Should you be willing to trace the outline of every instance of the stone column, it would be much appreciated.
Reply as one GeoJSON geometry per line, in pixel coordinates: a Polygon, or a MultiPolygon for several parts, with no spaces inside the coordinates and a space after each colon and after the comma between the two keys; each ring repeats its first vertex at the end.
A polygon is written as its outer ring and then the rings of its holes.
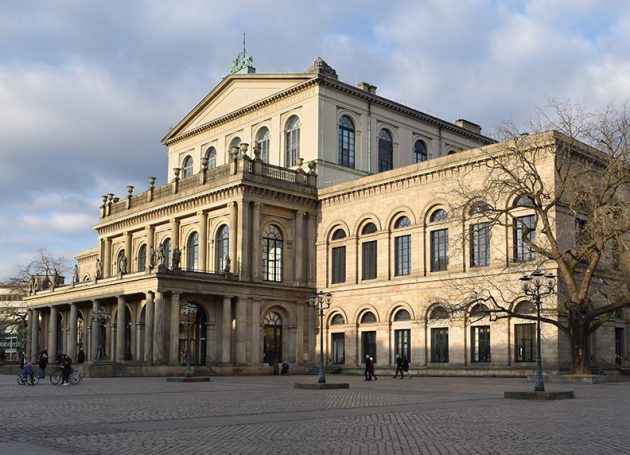
{"type": "Polygon", "coordinates": [[[91,336],[90,356],[90,360],[93,361],[97,359],[99,342],[99,324],[95,321],[93,317],[95,313],[101,306],[99,300],[93,300],[92,305],[92,311],[90,320],[92,329],[91,336]]]}
{"type": "MultiPolygon", "coordinates": [[[[146,258],[145,271],[150,272],[151,256],[151,251],[155,251],[154,242],[154,227],[150,225],[146,227],[147,247],[147,254],[146,258]]],[[[154,265],[157,267],[157,264],[154,265]]]]}
{"type": "Polygon", "coordinates": [[[238,246],[239,254],[240,272],[241,280],[249,280],[251,275],[250,262],[250,255],[251,253],[249,243],[249,201],[242,201],[238,207],[238,222],[239,226],[238,231],[238,236],[239,242],[238,246]]]}
{"type": "Polygon", "coordinates": [[[179,233],[179,228],[180,224],[179,220],[173,218],[170,222],[170,227],[172,243],[172,248],[173,252],[176,248],[180,250],[179,233]]]}
{"type": "Polygon", "coordinates": [[[180,294],[174,292],[171,294],[170,305],[170,309],[169,348],[169,363],[173,364],[177,364],[179,359],[179,323],[180,301],[180,294]]]}
{"type": "Polygon", "coordinates": [[[111,276],[112,268],[111,254],[112,242],[110,238],[106,238],[104,246],[104,256],[103,265],[103,278],[107,278],[111,276]]]}
{"type": "Polygon", "coordinates": [[[247,334],[246,326],[247,318],[247,300],[243,298],[239,297],[236,303],[236,354],[235,363],[238,365],[246,365],[247,334]]]}
{"type": "Polygon", "coordinates": [[[165,361],[164,354],[164,294],[161,292],[156,292],[155,299],[154,327],[153,348],[153,359],[154,363],[161,363],[165,361]]]}
{"type": "Polygon", "coordinates": [[[208,270],[207,263],[208,236],[207,225],[207,213],[203,211],[198,212],[199,220],[199,272],[205,272],[208,270]]]}
{"type": "Polygon", "coordinates": [[[295,303],[296,312],[296,316],[297,324],[296,331],[297,349],[296,360],[297,364],[302,363],[306,360],[304,354],[304,316],[305,304],[299,301],[295,303]]]}
{"type": "Polygon", "coordinates": [[[260,233],[260,220],[262,203],[258,202],[253,202],[252,225],[252,243],[251,247],[252,255],[251,260],[252,280],[259,281],[261,273],[260,233]]]}
{"type": "Polygon", "coordinates": [[[307,220],[307,245],[305,257],[303,260],[307,263],[308,267],[307,274],[307,280],[308,286],[312,287],[316,286],[316,247],[316,234],[315,229],[317,220],[315,214],[309,212],[307,220]]]}
{"type": "Polygon", "coordinates": [[[58,310],[54,305],[50,309],[49,318],[49,322],[48,326],[49,330],[48,337],[48,352],[55,357],[57,353],[57,332],[58,328],[57,323],[58,310]]]}
{"type": "Polygon", "coordinates": [[[124,322],[125,320],[125,301],[124,296],[120,295],[121,296],[117,296],[117,323],[116,342],[116,346],[115,361],[120,362],[124,361],[125,330],[124,322]]]}
{"type": "Polygon", "coordinates": [[[31,359],[35,356],[39,350],[39,342],[38,338],[39,330],[39,310],[33,308],[32,312],[31,335],[31,359]]]}
{"type": "Polygon", "coordinates": [[[231,359],[231,298],[227,296],[224,296],[223,301],[222,326],[222,342],[221,344],[222,348],[221,362],[225,364],[229,363],[231,359]]]}
{"type": "Polygon", "coordinates": [[[260,341],[261,337],[260,328],[260,300],[254,299],[251,302],[251,324],[250,328],[251,334],[251,359],[250,364],[253,366],[259,366],[262,362],[262,357],[260,341]]]}
{"type": "Polygon", "coordinates": [[[238,233],[237,218],[237,212],[238,208],[235,202],[231,202],[227,204],[230,209],[230,215],[229,220],[230,224],[229,229],[229,254],[231,261],[230,273],[236,274],[238,270],[237,263],[237,244],[239,237],[238,233]]]}
{"type": "Polygon", "coordinates": [[[146,293],[145,314],[145,337],[144,360],[146,362],[151,363],[153,359],[153,347],[154,325],[154,294],[150,291],[146,293]]]}
{"type": "Polygon", "coordinates": [[[295,251],[295,282],[297,286],[301,286],[305,284],[304,273],[305,260],[304,251],[304,224],[305,212],[301,211],[297,211],[295,215],[295,233],[294,237],[295,251]]]}
{"type": "MultiPolygon", "coordinates": [[[[21,350],[27,354],[29,358],[33,358],[32,332],[33,318],[33,310],[27,310],[27,325],[28,329],[26,335],[26,347],[21,350]]],[[[37,354],[37,351],[34,353],[37,354]]]]}
{"type": "Polygon", "coordinates": [[[77,327],[78,309],[77,304],[73,302],[70,306],[69,325],[68,355],[70,356],[73,362],[77,361],[76,354],[77,356],[77,327]]]}
{"type": "Polygon", "coordinates": [[[127,268],[126,273],[130,273],[138,269],[136,264],[136,269],[133,269],[133,265],[132,242],[132,235],[128,232],[124,232],[125,242],[125,253],[127,260],[127,268]]]}

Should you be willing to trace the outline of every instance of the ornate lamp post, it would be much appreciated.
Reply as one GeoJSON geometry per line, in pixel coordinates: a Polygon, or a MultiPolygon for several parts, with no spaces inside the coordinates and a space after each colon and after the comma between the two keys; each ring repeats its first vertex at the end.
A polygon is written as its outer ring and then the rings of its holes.
{"type": "Polygon", "coordinates": [[[191,329],[192,325],[196,319],[196,316],[198,309],[197,305],[189,302],[188,302],[181,306],[180,313],[181,319],[186,325],[186,368],[185,372],[184,377],[188,378],[192,378],[192,371],[190,363],[190,347],[191,329]]]}
{"type": "Polygon", "coordinates": [[[534,391],[541,392],[545,390],[543,381],[542,372],[541,347],[541,327],[540,312],[541,298],[551,295],[555,292],[556,277],[552,274],[543,274],[543,272],[537,270],[530,275],[525,275],[520,278],[523,290],[527,296],[533,296],[537,311],[537,340],[535,384],[534,391]]]}
{"type": "Polygon", "coordinates": [[[323,320],[324,310],[330,307],[332,300],[332,294],[329,292],[325,293],[322,291],[317,292],[319,293],[314,294],[309,297],[309,302],[315,309],[319,311],[320,325],[320,358],[319,373],[318,384],[325,384],[326,382],[325,378],[324,363],[323,339],[324,335],[323,320]]]}
{"type": "Polygon", "coordinates": [[[111,316],[103,307],[99,307],[98,309],[93,312],[92,317],[94,321],[99,327],[99,337],[98,335],[99,344],[97,354],[97,359],[101,360],[106,359],[106,355],[103,349],[104,339],[104,327],[106,323],[110,320],[111,316]]]}

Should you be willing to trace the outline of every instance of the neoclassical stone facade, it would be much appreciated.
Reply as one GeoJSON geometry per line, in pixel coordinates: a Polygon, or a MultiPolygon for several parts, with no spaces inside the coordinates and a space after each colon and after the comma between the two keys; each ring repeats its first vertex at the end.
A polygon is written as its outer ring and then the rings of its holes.
{"type": "MultiPolygon", "coordinates": [[[[168,150],[168,183],[157,187],[152,176],[145,192],[103,195],[96,248],[80,253],[74,282],[34,292],[28,298],[30,355],[46,347],[50,353],[66,352],[75,359],[80,348],[85,351],[90,375],[163,375],[181,372],[186,353],[186,328],[180,314],[183,303],[194,303],[198,309],[191,331],[190,361],[198,370],[224,374],[269,373],[274,362],[288,361],[294,371],[307,371],[315,364],[319,336],[324,336],[327,362],[336,368],[357,370],[366,354],[374,355],[380,368],[392,366],[396,354],[405,354],[417,370],[519,373],[531,367],[531,324],[516,320],[491,321],[476,316],[474,307],[451,315],[444,307],[466,283],[489,274],[511,287],[519,272],[506,273],[514,249],[512,231],[493,232],[482,252],[470,253],[464,234],[478,224],[479,215],[454,214],[452,198],[462,175],[473,182],[485,178],[481,151],[500,149],[471,121],[446,122],[376,95],[376,87],[363,82],[357,88],[339,81],[334,70],[319,58],[304,74],[232,74],[225,79],[162,139],[168,150]],[[334,297],[322,330],[307,298],[316,290],[332,291],[334,297]]],[[[548,367],[565,368],[563,339],[553,327],[545,327],[544,354],[548,367]]],[[[514,204],[514,195],[506,195],[504,204],[514,204]]],[[[608,339],[601,353],[608,355],[611,346],[608,339]]],[[[525,216],[527,207],[516,207],[525,216]]],[[[617,322],[625,331],[626,321],[617,322]]]]}

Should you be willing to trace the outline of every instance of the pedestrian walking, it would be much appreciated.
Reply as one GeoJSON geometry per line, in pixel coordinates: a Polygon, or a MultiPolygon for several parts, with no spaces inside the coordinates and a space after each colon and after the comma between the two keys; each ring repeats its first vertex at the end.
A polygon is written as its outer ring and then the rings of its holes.
{"type": "Polygon", "coordinates": [[[406,356],[403,355],[402,358],[402,367],[404,372],[407,373],[409,379],[411,376],[409,373],[409,366],[410,368],[409,362],[406,356]]]}
{"type": "Polygon", "coordinates": [[[80,349],[77,358],[77,363],[79,363],[80,364],[85,362],[86,357],[85,353],[83,349],[80,349]]]}
{"type": "Polygon", "coordinates": [[[370,357],[370,373],[374,380],[376,380],[378,379],[375,373],[375,362],[373,357],[370,357]]]}
{"type": "Polygon", "coordinates": [[[372,376],[371,374],[372,368],[370,360],[370,356],[368,353],[365,358],[365,373],[364,371],[366,381],[370,381],[372,380],[372,376]]]}
{"type": "Polygon", "coordinates": [[[48,363],[48,359],[47,350],[45,349],[39,353],[38,361],[39,371],[39,378],[43,380],[46,376],[46,368],[48,363]]]}
{"type": "Polygon", "coordinates": [[[61,365],[62,367],[61,371],[62,375],[62,385],[69,385],[69,376],[72,370],[71,367],[72,361],[68,355],[64,354],[62,356],[62,361],[61,365]]]}
{"type": "Polygon", "coordinates": [[[395,363],[396,361],[396,369],[394,377],[395,380],[398,376],[399,371],[400,373],[401,379],[404,379],[403,359],[400,355],[396,354],[395,363]]]}

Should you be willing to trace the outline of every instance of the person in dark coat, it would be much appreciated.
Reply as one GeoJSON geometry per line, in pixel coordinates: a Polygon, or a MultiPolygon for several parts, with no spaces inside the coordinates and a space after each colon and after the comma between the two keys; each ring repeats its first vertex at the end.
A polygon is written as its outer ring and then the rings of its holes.
{"type": "Polygon", "coordinates": [[[39,377],[40,379],[44,379],[46,375],[46,368],[48,363],[48,359],[47,350],[43,350],[45,351],[40,352],[38,360],[39,372],[39,377]]]}
{"type": "Polygon", "coordinates": [[[370,373],[374,380],[376,380],[378,379],[375,373],[375,362],[373,357],[370,357],[370,373]]]}
{"type": "Polygon", "coordinates": [[[404,379],[403,358],[400,355],[396,354],[396,371],[394,377],[394,379],[396,379],[398,375],[399,371],[400,373],[401,379],[404,379]]]}
{"type": "Polygon", "coordinates": [[[85,362],[85,357],[86,359],[85,353],[82,348],[81,350],[80,348],[77,358],[77,362],[80,364],[85,362]]]}
{"type": "Polygon", "coordinates": [[[372,370],[371,365],[370,356],[368,353],[365,358],[365,373],[364,371],[366,381],[372,381],[371,368],[372,370]]]}

